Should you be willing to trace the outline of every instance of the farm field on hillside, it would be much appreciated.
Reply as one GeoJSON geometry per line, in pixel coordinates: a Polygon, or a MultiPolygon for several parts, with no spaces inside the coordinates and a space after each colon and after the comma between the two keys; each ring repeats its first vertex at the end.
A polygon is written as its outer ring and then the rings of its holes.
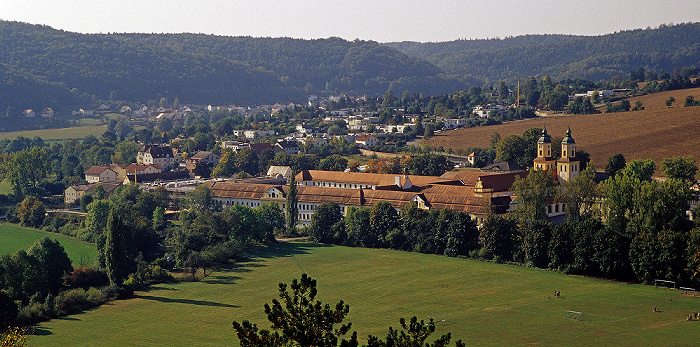
{"type": "Polygon", "coordinates": [[[0,139],[9,139],[11,140],[21,136],[29,138],[40,137],[45,141],[56,142],[74,139],[80,139],[88,135],[93,135],[99,138],[106,130],[106,125],[86,125],[88,126],[83,126],[55,129],[45,129],[10,132],[0,132],[0,139]]]}
{"type": "Polygon", "coordinates": [[[64,235],[20,226],[8,223],[0,223],[0,255],[8,254],[12,254],[19,250],[26,250],[34,244],[39,239],[46,237],[56,240],[62,245],[74,265],[78,266],[82,264],[87,265],[92,265],[96,259],[97,253],[96,246],[90,243],[78,240],[72,237],[64,235]]]}
{"type": "Polygon", "coordinates": [[[637,100],[643,103],[645,110],[632,112],[616,113],[606,113],[587,115],[561,115],[517,121],[494,126],[468,128],[441,132],[425,142],[429,146],[455,150],[459,148],[488,147],[491,136],[495,131],[503,137],[512,134],[520,135],[527,129],[546,126],[549,134],[560,138],[564,136],[566,129],[570,127],[578,149],[590,153],[593,164],[599,168],[604,167],[607,158],[617,153],[622,153],[628,161],[635,159],[653,159],[658,165],[665,158],[676,156],[692,156],[700,161],[700,139],[697,135],[697,130],[700,125],[700,107],[682,107],[686,96],[693,95],[696,100],[700,100],[700,88],[696,88],[658,93],[629,99],[633,106],[637,100]],[[672,108],[667,108],[665,102],[672,95],[676,100],[672,108]]]}
{"type": "Polygon", "coordinates": [[[341,299],[351,306],[348,320],[363,341],[369,334],[384,337],[389,326],[398,327],[398,318],[416,315],[421,319],[435,318],[437,330],[432,339],[451,331],[454,340],[461,339],[469,345],[523,345],[528,344],[563,345],[690,345],[695,343],[700,321],[687,322],[685,316],[700,309],[700,298],[686,297],[673,290],[605,281],[540,270],[447,257],[385,250],[340,247],[303,243],[284,243],[258,249],[249,258],[226,271],[217,271],[201,282],[158,285],[148,292],[139,292],[136,299],[117,301],[87,312],[40,324],[29,340],[31,346],[111,346],[124,345],[239,345],[230,322],[249,319],[262,328],[269,328],[262,306],[277,297],[277,283],[290,281],[306,272],[318,281],[319,299],[332,305],[341,299]],[[561,291],[561,298],[554,298],[553,291],[561,291]],[[653,306],[659,307],[660,312],[651,312],[653,306]]]}

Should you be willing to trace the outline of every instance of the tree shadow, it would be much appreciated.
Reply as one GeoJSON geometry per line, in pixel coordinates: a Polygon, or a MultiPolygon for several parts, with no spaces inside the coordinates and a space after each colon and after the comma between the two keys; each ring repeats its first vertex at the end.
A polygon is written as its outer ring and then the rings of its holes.
{"type": "Polygon", "coordinates": [[[241,279],[241,277],[232,275],[222,274],[218,274],[220,275],[209,276],[201,280],[200,281],[200,282],[210,284],[235,284],[235,281],[241,279]]]}
{"type": "Polygon", "coordinates": [[[31,335],[42,336],[51,335],[52,333],[48,328],[42,327],[35,327],[31,335]]]}
{"type": "Polygon", "coordinates": [[[138,298],[146,300],[151,300],[166,303],[176,303],[194,305],[209,306],[216,307],[237,308],[241,306],[220,303],[209,301],[198,300],[184,299],[180,299],[168,298],[146,295],[135,295],[135,298],[138,298]]]}
{"type": "Polygon", "coordinates": [[[177,290],[177,289],[170,287],[166,287],[158,285],[152,285],[149,287],[149,291],[152,290],[160,290],[173,291],[177,290]]]}
{"type": "Polygon", "coordinates": [[[277,243],[266,245],[259,245],[249,248],[241,258],[237,262],[219,268],[218,270],[222,272],[232,272],[243,273],[253,271],[254,268],[267,266],[263,263],[267,259],[271,259],[287,257],[291,257],[298,255],[308,254],[313,248],[324,247],[332,247],[332,245],[319,244],[313,243],[289,242],[277,242],[277,243]]]}

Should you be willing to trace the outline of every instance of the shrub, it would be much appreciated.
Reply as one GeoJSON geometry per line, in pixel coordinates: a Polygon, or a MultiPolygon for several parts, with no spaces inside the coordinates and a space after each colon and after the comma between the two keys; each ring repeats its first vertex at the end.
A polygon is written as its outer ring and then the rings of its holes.
{"type": "Polygon", "coordinates": [[[72,288],[81,288],[86,289],[90,287],[101,287],[108,284],[108,279],[106,273],[102,270],[101,270],[86,266],[76,268],[69,274],[65,276],[65,282],[72,288]]]}
{"type": "Polygon", "coordinates": [[[92,287],[87,290],[80,288],[78,288],[63,292],[58,295],[56,299],[56,309],[58,314],[62,316],[74,313],[94,307],[98,306],[107,301],[107,297],[104,292],[92,287]]]}
{"type": "Polygon", "coordinates": [[[125,299],[129,298],[133,296],[133,289],[128,286],[123,286],[111,285],[102,289],[102,293],[107,300],[118,300],[125,299]]]}

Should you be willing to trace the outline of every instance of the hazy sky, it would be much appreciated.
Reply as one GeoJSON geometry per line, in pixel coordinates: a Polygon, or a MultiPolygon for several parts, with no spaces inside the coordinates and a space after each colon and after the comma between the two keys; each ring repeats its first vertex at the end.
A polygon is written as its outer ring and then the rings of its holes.
{"type": "Polygon", "coordinates": [[[700,21],[700,0],[605,0],[552,0],[546,1],[524,0],[517,1],[505,0],[460,1],[410,0],[401,1],[339,0],[302,1],[294,0],[91,0],[0,0],[0,19],[48,25],[63,30],[87,33],[127,32],[168,33],[190,32],[234,36],[316,38],[335,36],[351,40],[356,38],[381,42],[409,40],[414,41],[445,41],[463,38],[487,38],[513,36],[525,34],[560,34],[598,35],[622,30],[651,27],[663,24],[700,21]]]}

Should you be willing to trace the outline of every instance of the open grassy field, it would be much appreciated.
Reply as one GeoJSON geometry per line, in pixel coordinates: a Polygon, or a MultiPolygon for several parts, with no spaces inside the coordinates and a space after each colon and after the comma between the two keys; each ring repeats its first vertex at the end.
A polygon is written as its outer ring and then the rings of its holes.
{"type": "Polygon", "coordinates": [[[92,265],[96,259],[97,253],[95,245],[90,243],[84,242],[68,236],[24,227],[9,223],[0,223],[0,255],[8,254],[12,254],[21,249],[26,250],[34,244],[38,240],[47,237],[56,240],[63,246],[74,265],[78,266],[82,264],[87,265],[92,265]]]}
{"type": "Polygon", "coordinates": [[[263,311],[263,304],[277,297],[277,283],[290,281],[304,272],[319,280],[319,299],[332,304],[341,299],[350,305],[349,320],[363,341],[370,334],[384,337],[389,326],[397,327],[399,318],[415,315],[422,319],[435,318],[437,327],[436,335],[451,332],[454,339],[462,339],[469,345],[695,345],[700,328],[700,321],[686,322],[686,314],[700,310],[700,298],[686,297],[673,290],[605,281],[540,270],[468,260],[386,250],[351,248],[300,243],[285,243],[267,248],[259,248],[249,259],[226,271],[217,271],[201,282],[158,285],[148,292],[139,292],[137,298],[115,302],[87,312],[40,324],[29,340],[31,346],[111,346],[132,345],[203,346],[239,345],[231,326],[233,320],[249,319],[263,328],[270,328],[263,311]],[[582,312],[582,320],[566,319],[566,311],[582,312]],[[555,290],[561,291],[561,298],[552,297],[555,290]],[[653,306],[659,307],[660,312],[651,312],[653,306]]]}
{"type": "Polygon", "coordinates": [[[682,107],[686,96],[693,95],[696,100],[700,100],[700,88],[696,88],[658,93],[629,99],[633,106],[637,100],[643,102],[645,110],[633,112],[615,113],[605,113],[589,115],[561,115],[517,121],[494,126],[478,127],[445,131],[426,141],[427,146],[436,147],[453,148],[488,147],[491,135],[496,132],[504,137],[510,134],[521,134],[527,129],[546,126],[551,136],[564,137],[566,129],[570,127],[578,148],[591,154],[592,163],[599,168],[603,168],[608,157],[617,153],[622,153],[628,161],[635,159],[653,159],[658,165],[665,158],[676,156],[691,156],[700,161],[700,136],[696,136],[700,121],[700,107],[682,107]],[[672,108],[667,108],[665,102],[671,95],[677,100],[672,108]]]}
{"type": "Polygon", "coordinates": [[[28,138],[41,137],[44,141],[55,142],[64,141],[74,139],[81,139],[88,135],[93,135],[99,138],[106,130],[106,125],[88,125],[83,126],[55,129],[45,129],[10,132],[0,132],[0,139],[14,139],[20,136],[23,136],[28,138]]]}

